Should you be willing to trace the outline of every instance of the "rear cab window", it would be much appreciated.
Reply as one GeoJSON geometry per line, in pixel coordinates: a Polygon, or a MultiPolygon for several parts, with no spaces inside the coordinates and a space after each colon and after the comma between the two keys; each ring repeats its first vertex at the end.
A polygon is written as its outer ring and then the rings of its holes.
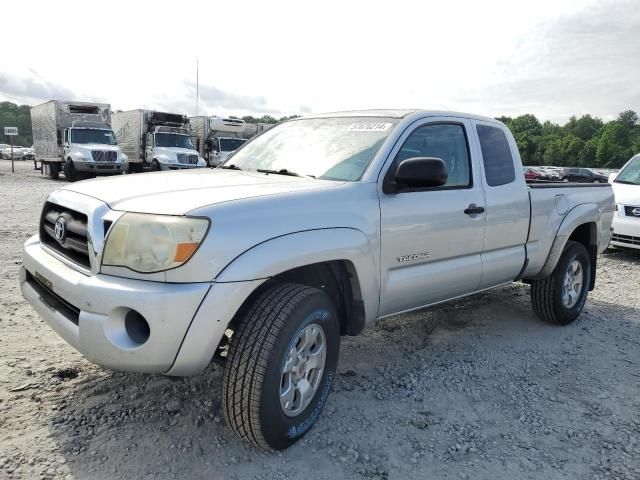
{"type": "Polygon", "coordinates": [[[478,124],[476,127],[480,143],[483,160],[486,181],[489,186],[495,187],[511,183],[515,180],[515,170],[514,161],[506,134],[502,128],[482,124],[478,124]]]}

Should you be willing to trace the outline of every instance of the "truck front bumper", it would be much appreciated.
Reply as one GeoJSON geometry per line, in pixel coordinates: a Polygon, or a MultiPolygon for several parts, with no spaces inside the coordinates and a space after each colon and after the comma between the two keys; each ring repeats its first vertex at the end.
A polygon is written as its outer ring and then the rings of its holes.
{"type": "Polygon", "coordinates": [[[640,218],[628,216],[622,216],[616,213],[614,216],[612,225],[613,229],[610,244],[616,246],[627,248],[640,249],[640,218]]]}
{"type": "Polygon", "coordinates": [[[196,165],[176,164],[160,164],[161,171],[162,170],[176,170],[189,169],[200,168],[204,168],[205,166],[196,165]]]}
{"type": "Polygon", "coordinates": [[[72,268],[51,255],[41,245],[38,237],[34,236],[25,243],[20,280],[23,296],[49,326],[90,361],[117,370],[178,375],[191,375],[199,373],[209,364],[223,336],[229,322],[243,301],[261,281],[230,283],[196,283],[176,284],[128,279],[102,274],[88,276],[72,268]]]}
{"type": "Polygon", "coordinates": [[[121,163],[109,163],[85,162],[75,161],[73,164],[75,168],[78,172],[89,173],[93,173],[98,175],[103,174],[113,173],[117,173],[125,171],[125,164],[121,163]]]}

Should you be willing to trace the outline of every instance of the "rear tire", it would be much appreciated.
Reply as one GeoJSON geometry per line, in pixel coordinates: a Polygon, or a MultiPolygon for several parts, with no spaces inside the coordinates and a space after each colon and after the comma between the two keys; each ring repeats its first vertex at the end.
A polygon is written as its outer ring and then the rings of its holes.
{"type": "Polygon", "coordinates": [[[239,322],[234,331],[223,376],[223,408],[226,422],[240,438],[262,449],[284,449],[299,440],[315,423],[329,395],[338,361],[340,337],[339,321],[332,301],[322,290],[298,284],[288,283],[266,288],[238,312],[239,322]]]}
{"type": "Polygon", "coordinates": [[[78,180],[79,176],[77,171],[74,166],[73,161],[69,158],[67,160],[64,165],[63,172],[66,180],[70,182],[74,182],[78,180]]]}
{"type": "Polygon", "coordinates": [[[591,261],[587,250],[582,243],[569,240],[554,270],[548,277],[541,280],[532,280],[531,285],[531,299],[534,310],[538,317],[549,323],[559,325],[566,325],[573,322],[582,311],[587,297],[591,275],[591,261]],[[579,291],[577,285],[580,280],[579,291]]]}

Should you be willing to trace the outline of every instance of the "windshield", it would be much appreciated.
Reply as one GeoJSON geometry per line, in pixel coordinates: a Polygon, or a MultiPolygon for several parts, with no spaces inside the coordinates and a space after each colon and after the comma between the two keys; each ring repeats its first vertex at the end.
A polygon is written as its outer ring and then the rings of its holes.
{"type": "Polygon", "coordinates": [[[244,170],[285,170],[324,179],[354,181],[360,178],[383,142],[392,130],[398,120],[386,118],[326,118],[295,120],[272,128],[250,142],[225,162],[244,170]]]}
{"type": "Polygon", "coordinates": [[[190,137],[186,135],[177,134],[169,133],[155,133],[155,145],[158,147],[181,148],[189,149],[193,149],[193,145],[190,137]]]}
{"type": "Polygon", "coordinates": [[[236,150],[241,147],[245,142],[246,144],[246,139],[230,138],[219,138],[220,147],[220,151],[225,152],[231,152],[236,150]]]}
{"type": "Polygon", "coordinates": [[[71,143],[76,144],[88,144],[92,143],[110,145],[118,145],[114,134],[111,130],[99,129],[75,129],[71,129],[71,143]]]}
{"type": "Polygon", "coordinates": [[[614,182],[621,183],[625,183],[637,185],[640,185],[640,155],[635,155],[629,162],[619,173],[615,178],[614,182]]]}

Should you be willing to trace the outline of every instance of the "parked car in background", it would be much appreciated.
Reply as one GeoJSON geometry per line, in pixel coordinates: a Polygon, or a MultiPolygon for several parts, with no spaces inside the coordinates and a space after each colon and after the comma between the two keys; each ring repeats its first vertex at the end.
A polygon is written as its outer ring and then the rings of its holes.
{"type": "Polygon", "coordinates": [[[640,154],[636,154],[617,174],[612,174],[612,185],[615,197],[616,207],[616,212],[614,216],[612,225],[613,229],[611,242],[610,243],[615,246],[627,248],[640,249],[640,154]]]}
{"type": "Polygon", "coordinates": [[[563,174],[562,181],[567,182],[592,183],[608,183],[608,177],[604,175],[599,174],[587,168],[565,168],[563,174]]]}
{"type": "Polygon", "coordinates": [[[541,172],[537,169],[533,167],[524,167],[524,175],[526,180],[533,181],[538,180],[542,180],[542,176],[541,172]]]}
{"type": "Polygon", "coordinates": [[[24,147],[22,150],[22,160],[34,160],[35,158],[35,153],[33,147],[24,147]]]}
{"type": "Polygon", "coordinates": [[[13,151],[13,159],[16,160],[22,160],[22,151],[24,147],[20,146],[15,146],[14,144],[12,151],[11,147],[12,146],[7,146],[2,152],[2,158],[8,160],[12,159],[12,153],[13,151]]]}

